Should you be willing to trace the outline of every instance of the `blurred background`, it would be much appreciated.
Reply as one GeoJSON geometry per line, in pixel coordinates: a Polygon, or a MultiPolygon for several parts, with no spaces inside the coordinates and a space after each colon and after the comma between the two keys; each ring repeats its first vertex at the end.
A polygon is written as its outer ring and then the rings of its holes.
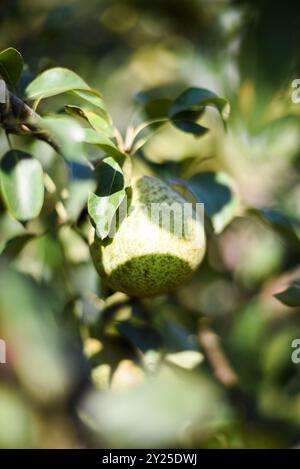
{"type": "MultiPolygon", "coordinates": [[[[206,0],[89,0],[2,0],[0,6],[0,50],[14,46],[23,54],[26,65],[18,91],[21,97],[27,84],[40,72],[55,65],[71,68],[102,93],[115,124],[124,133],[136,109],[135,94],[147,90],[164,90],[170,97],[189,86],[205,87],[230,100],[231,112],[226,132],[213,109],[206,112],[202,120],[212,130],[200,139],[167,125],[160,128],[136,156],[136,164],[143,173],[158,175],[164,179],[183,178],[204,203],[216,233],[210,236],[204,263],[191,281],[173,294],[146,300],[133,300],[120,293],[107,292],[96,273],[83,234],[87,230],[86,197],[92,183],[88,176],[68,171],[63,161],[45,143],[16,138],[14,144],[35,154],[49,176],[42,215],[26,227],[10,217],[0,202],[0,337],[6,341],[6,364],[0,364],[0,447],[51,448],[136,447],[203,448],[293,447],[300,445],[300,365],[291,363],[291,340],[300,337],[299,308],[286,306],[273,297],[300,275],[300,113],[300,104],[292,103],[292,81],[300,76],[300,8],[297,2],[206,0]],[[67,223],[58,223],[53,208],[57,208],[67,223]]],[[[40,113],[57,112],[66,101],[62,98],[41,104],[40,113]]],[[[1,155],[7,150],[7,142],[1,132],[0,139],[1,155]]]]}

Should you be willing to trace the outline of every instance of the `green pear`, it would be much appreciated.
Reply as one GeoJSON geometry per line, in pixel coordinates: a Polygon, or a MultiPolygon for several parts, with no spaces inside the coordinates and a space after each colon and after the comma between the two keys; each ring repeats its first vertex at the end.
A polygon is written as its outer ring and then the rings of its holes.
{"type": "Polygon", "coordinates": [[[95,235],[95,239],[91,247],[92,256],[96,269],[103,279],[112,289],[123,292],[133,297],[148,297],[168,292],[177,288],[183,284],[199,266],[204,256],[206,244],[203,220],[195,209],[195,205],[190,203],[168,185],[156,177],[143,176],[135,179],[132,184],[132,191],[130,204],[127,208],[127,214],[116,228],[114,236],[102,240],[95,235]]]}

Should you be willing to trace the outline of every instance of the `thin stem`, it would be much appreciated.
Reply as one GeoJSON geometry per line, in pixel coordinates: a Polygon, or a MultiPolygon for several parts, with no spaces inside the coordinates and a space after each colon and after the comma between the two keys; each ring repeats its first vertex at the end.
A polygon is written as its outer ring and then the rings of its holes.
{"type": "Polygon", "coordinates": [[[9,149],[11,150],[13,149],[11,141],[9,137],[9,134],[6,130],[5,133],[9,149]]]}
{"type": "Polygon", "coordinates": [[[230,388],[234,388],[238,383],[238,377],[235,372],[231,366],[220,345],[218,337],[206,324],[199,329],[198,336],[199,342],[202,347],[213,370],[216,377],[225,387],[230,388]]]}
{"type": "Polygon", "coordinates": [[[137,135],[141,132],[146,128],[151,125],[158,123],[165,123],[169,121],[169,119],[167,118],[161,118],[159,119],[155,119],[148,121],[144,122],[137,126],[132,135],[132,142],[136,139],[137,135]]]}
{"type": "Polygon", "coordinates": [[[133,146],[130,152],[132,155],[134,154],[144,145],[156,134],[157,134],[160,129],[156,129],[151,133],[149,134],[145,137],[138,140],[133,146]]]}

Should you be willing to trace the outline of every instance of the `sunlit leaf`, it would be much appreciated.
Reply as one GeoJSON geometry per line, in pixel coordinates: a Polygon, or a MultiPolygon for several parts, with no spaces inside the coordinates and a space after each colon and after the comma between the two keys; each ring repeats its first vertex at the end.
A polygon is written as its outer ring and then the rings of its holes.
{"type": "Polygon", "coordinates": [[[92,104],[98,108],[101,112],[103,116],[104,117],[109,120],[108,112],[107,111],[102,98],[101,94],[96,90],[90,88],[88,89],[78,89],[70,91],[70,95],[71,94],[80,98],[92,104]]]}
{"type": "Polygon", "coordinates": [[[96,130],[84,128],[86,129],[82,129],[84,133],[84,142],[96,145],[100,148],[106,153],[112,157],[117,158],[121,163],[127,156],[120,150],[118,148],[112,140],[111,140],[105,135],[95,131],[96,130]]]}
{"type": "Polygon", "coordinates": [[[91,126],[95,130],[100,133],[102,133],[111,138],[114,137],[114,132],[112,126],[103,118],[94,112],[83,108],[78,106],[71,105],[67,105],[65,108],[66,112],[72,116],[81,118],[87,121],[91,126]]]}
{"type": "Polygon", "coordinates": [[[85,135],[84,130],[76,120],[68,116],[62,115],[53,115],[44,117],[43,121],[46,127],[55,138],[59,144],[62,153],[66,160],[70,162],[75,162],[83,164],[87,164],[87,156],[86,151],[84,148],[84,143],[85,135]]]}
{"type": "Polygon", "coordinates": [[[28,85],[26,89],[26,94],[29,99],[39,100],[70,91],[77,91],[75,92],[88,91],[92,96],[95,95],[102,101],[101,94],[91,89],[87,83],[75,73],[69,69],[57,67],[45,71],[41,74],[28,85]]]}
{"type": "Polygon", "coordinates": [[[167,354],[165,358],[169,362],[185,369],[193,369],[203,361],[203,356],[200,352],[192,350],[186,350],[184,351],[177,352],[175,353],[171,353],[167,354]]]}
{"type": "Polygon", "coordinates": [[[11,150],[4,155],[1,161],[1,188],[4,199],[8,209],[13,216],[19,220],[26,221],[36,217],[39,214],[43,204],[44,196],[43,171],[40,163],[29,154],[18,150],[11,150]]]}

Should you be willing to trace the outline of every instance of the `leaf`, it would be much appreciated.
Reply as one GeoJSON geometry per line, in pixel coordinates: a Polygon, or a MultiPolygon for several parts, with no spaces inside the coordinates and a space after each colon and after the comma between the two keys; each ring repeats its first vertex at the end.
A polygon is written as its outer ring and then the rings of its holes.
{"type": "Polygon", "coordinates": [[[87,83],[74,72],[65,68],[56,67],[45,71],[41,74],[28,85],[26,89],[26,94],[29,100],[30,99],[38,100],[57,95],[62,93],[74,91],[75,92],[88,91],[92,96],[95,95],[102,102],[101,94],[96,91],[91,89],[87,83]]]}
{"type": "Polygon", "coordinates": [[[70,91],[70,94],[74,95],[92,104],[98,108],[106,119],[110,120],[109,116],[103,101],[101,94],[96,90],[89,88],[90,89],[86,89],[74,90],[70,91]]]}
{"type": "Polygon", "coordinates": [[[1,188],[4,200],[10,213],[19,220],[26,221],[36,217],[40,212],[43,204],[44,196],[43,171],[40,162],[27,153],[17,150],[11,150],[2,157],[0,170],[1,181],[1,188]]]}
{"type": "Polygon", "coordinates": [[[165,356],[166,360],[171,363],[182,368],[190,370],[194,368],[202,362],[204,357],[203,356],[199,351],[189,350],[186,350],[174,353],[170,353],[165,356]]]}
{"type": "Polygon", "coordinates": [[[84,133],[84,141],[87,143],[96,145],[102,149],[106,153],[110,156],[117,159],[121,165],[127,157],[127,155],[117,148],[113,141],[109,139],[106,135],[101,134],[92,129],[83,128],[82,130],[84,133]]]}
{"type": "Polygon", "coordinates": [[[103,133],[108,137],[113,138],[114,136],[114,132],[112,126],[103,118],[96,113],[83,108],[78,106],[71,105],[67,105],[65,108],[66,112],[72,116],[76,117],[80,117],[88,122],[94,130],[98,132],[103,133]]]}
{"type": "Polygon", "coordinates": [[[43,122],[46,129],[48,129],[49,133],[54,136],[58,143],[65,159],[69,162],[75,162],[87,165],[87,153],[84,144],[85,135],[84,130],[76,120],[68,116],[62,115],[51,115],[43,118],[43,122]]]}
{"type": "Polygon", "coordinates": [[[148,101],[144,106],[143,110],[147,116],[151,119],[168,118],[170,109],[172,102],[173,101],[167,98],[158,98],[148,101]]]}
{"type": "Polygon", "coordinates": [[[192,121],[186,120],[182,120],[179,118],[177,118],[173,120],[173,124],[179,129],[187,133],[191,133],[197,136],[199,136],[203,135],[209,131],[209,129],[203,126],[192,121]]]}
{"type": "Polygon", "coordinates": [[[24,233],[26,234],[19,235],[9,240],[6,245],[2,253],[4,255],[11,260],[17,257],[22,250],[26,245],[28,242],[35,238],[35,235],[31,233],[24,233]]]}
{"type": "MultiPolygon", "coordinates": [[[[177,179],[172,179],[169,183],[171,187],[186,199],[186,200],[194,205],[197,203],[204,203],[194,194],[193,190],[189,187],[187,182],[176,178],[177,179]]],[[[214,233],[214,229],[211,218],[209,216],[205,209],[204,211],[204,222],[205,230],[208,236],[212,235],[214,233]]]]}
{"type": "Polygon", "coordinates": [[[237,214],[239,206],[239,200],[234,190],[232,182],[230,178],[226,173],[220,172],[213,172],[207,171],[194,175],[187,183],[188,187],[197,198],[199,202],[204,203],[204,209],[211,219],[215,232],[220,233],[232,220],[237,214]]]}
{"type": "Polygon", "coordinates": [[[192,133],[198,136],[202,135],[210,130],[200,125],[195,122],[204,111],[206,106],[212,106],[217,109],[224,123],[228,116],[229,112],[229,105],[227,100],[220,97],[211,91],[203,88],[190,88],[186,90],[175,100],[170,109],[170,118],[173,124],[178,128],[186,132],[192,133]]]}
{"type": "Polygon", "coordinates": [[[17,83],[18,82],[22,72],[24,63],[23,64],[23,59],[20,53],[16,49],[12,48],[7,48],[0,53],[0,76],[4,79],[8,86],[14,88],[17,83]]]}
{"type": "Polygon", "coordinates": [[[68,214],[68,218],[73,221],[77,221],[80,214],[86,205],[90,192],[96,190],[96,182],[94,179],[94,172],[89,166],[85,165],[75,162],[69,162],[70,181],[68,187],[67,185],[68,196],[64,203],[65,208],[68,214]]]}
{"type": "Polygon", "coordinates": [[[288,241],[298,250],[300,249],[300,224],[299,220],[292,217],[283,213],[278,210],[271,208],[254,209],[252,208],[248,210],[248,214],[253,215],[257,217],[263,222],[267,225],[272,227],[277,233],[288,241]]]}
{"type": "Polygon", "coordinates": [[[293,307],[300,307],[300,279],[293,281],[293,283],[285,290],[275,295],[276,298],[283,303],[288,306],[293,307]]]}
{"type": "Polygon", "coordinates": [[[223,119],[227,119],[229,111],[228,102],[226,99],[220,97],[211,91],[207,89],[203,88],[189,88],[182,93],[174,102],[171,108],[170,112],[171,118],[183,111],[190,110],[199,110],[199,109],[209,105],[215,107],[219,112],[222,118],[223,119]]]}
{"type": "Polygon", "coordinates": [[[141,106],[146,106],[152,102],[163,100],[167,100],[173,102],[175,98],[178,94],[180,92],[181,86],[177,84],[171,83],[167,83],[167,84],[160,86],[155,87],[144,90],[137,93],[134,98],[137,103],[141,106]]]}
{"type": "Polygon", "coordinates": [[[26,235],[27,232],[23,225],[19,222],[6,211],[0,214],[0,254],[2,253],[6,246],[9,241],[19,236],[26,235]]]}
{"type": "Polygon", "coordinates": [[[158,332],[152,327],[148,325],[144,324],[135,324],[129,321],[121,321],[117,326],[117,328],[122,335],[128,338],[128,339],[134,346],[138,348],[144,353],[150,350],[157,350],[161,345],[161,338],[158,332]]]}
{"type": "Polygon", "coordinates": [[[99,432],[116,445],[123,448],[167,447],[178,442],[178,433],[186,429],[186,422],[190,422],[193,429],[199,421],[202,428],[215,428],[224,424],[226,416],[224,409],[224,399],[216,386],[204,377],[188,373],[182,376],[162,370],[158,373],[153,373],[141,384],[132,386],[124,392],[93,392],[86,395],[80,404],[79,411],[80,416],[89,427],[99,432]]]}
{"type": "Polygon", "coordinates": [[[97,179],[99,185],[96,193],[91,193],[88,200],[88,211],[90,216],[96,227],[97,234],[102,240],[110,234],[112,221],[119,207],[126,196],[124,175],[120,166],[113,158],[107,157],[96,167],[97,179]]]}

